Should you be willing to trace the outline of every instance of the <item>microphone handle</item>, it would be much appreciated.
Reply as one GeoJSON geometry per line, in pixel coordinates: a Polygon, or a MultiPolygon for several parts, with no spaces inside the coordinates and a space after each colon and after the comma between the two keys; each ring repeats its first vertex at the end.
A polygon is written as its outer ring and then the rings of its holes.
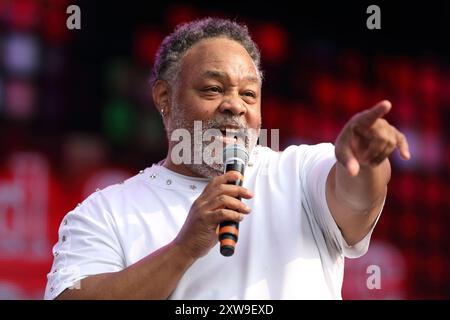
{"type": "MultiPolygon", "coordinates": [[[[234,221],[224,221],[220,224],[219,231],[220,249],[220,253],[224,256],[232,256],[234,253],[236,244],[238,240],[239,227],[239,223],[234,221]]],[[[245,168],[244,164],[240,162],[236,161],[231,162],[226,164],[225,172],[233,171],[237,171],[243,176],[245,168]]],[[[234,182],[230,182],[227,184],[242,186],[244,180],[238,179],[234,182]]],[[[238,200],[241,200],[241,197],[237,197],[238,200]]]]}

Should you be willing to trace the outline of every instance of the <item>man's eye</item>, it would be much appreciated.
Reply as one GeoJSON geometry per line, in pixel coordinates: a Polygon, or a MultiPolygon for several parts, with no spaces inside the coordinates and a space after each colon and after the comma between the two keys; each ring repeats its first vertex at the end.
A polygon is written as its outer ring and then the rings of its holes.
{"type": "Polygon", "coordinates": [[[249,97],[256,98],[256,94],[254,92],[250,91],[246,91],[245,93],[244,91],[244,95],[249,97]]]}
{"type": "Polygon", "coordinates": [[[208,87],[203,90],[203,91],[211,93],[222,93],[222,89],[220,87],[214,86],[212,87],[208,87]]]}

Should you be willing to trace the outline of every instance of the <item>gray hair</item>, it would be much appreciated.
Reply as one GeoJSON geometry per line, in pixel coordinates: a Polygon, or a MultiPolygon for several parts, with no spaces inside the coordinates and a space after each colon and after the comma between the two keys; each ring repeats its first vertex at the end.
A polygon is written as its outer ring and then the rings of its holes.
{"type": "Polygon", "coordinates": [[[260,52],[258,47],[252,39],[246,26],[230,20],[209,17],[183,24],[177,27],[174,32],[166,37],[159,48],[155,58],[150,82],[152,86],[158,80],[165,80],[171,82],[177,75],[179,68],[179,64],[186,51],[201,40],[210,38],[223,37],[233,40],[241,44],[246,50],[254,62],[258,70],[260,78],[262,81],[263,75],[260,65],[260,52]]]}

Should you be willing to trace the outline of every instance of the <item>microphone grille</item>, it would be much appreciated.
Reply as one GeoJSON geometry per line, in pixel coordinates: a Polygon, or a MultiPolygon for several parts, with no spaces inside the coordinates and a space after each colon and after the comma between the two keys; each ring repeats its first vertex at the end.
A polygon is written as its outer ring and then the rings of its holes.
{"type": "Polygon", "coordinates": [[[247,149],[241,145],[237,144],[228,144],[223,150],[223,161],[225,164],[230,161],[237,159],[243,161],[245,165],[247,165],[248,159],[249,157],[247,149]]]}

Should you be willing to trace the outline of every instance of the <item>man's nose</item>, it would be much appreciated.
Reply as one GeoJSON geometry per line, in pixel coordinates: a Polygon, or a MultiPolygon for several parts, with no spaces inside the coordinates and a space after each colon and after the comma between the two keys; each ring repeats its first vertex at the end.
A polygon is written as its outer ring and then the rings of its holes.
{"type": "Polygon", "coordinates": [[[246,107],[242,101],[241,99],[235,98],[228,98],[222,102],[219,108],[220,112],[223,113],[231,112],[233,115],[237,115],[240,116],[245,114],[246,112],[246,107]]]}

